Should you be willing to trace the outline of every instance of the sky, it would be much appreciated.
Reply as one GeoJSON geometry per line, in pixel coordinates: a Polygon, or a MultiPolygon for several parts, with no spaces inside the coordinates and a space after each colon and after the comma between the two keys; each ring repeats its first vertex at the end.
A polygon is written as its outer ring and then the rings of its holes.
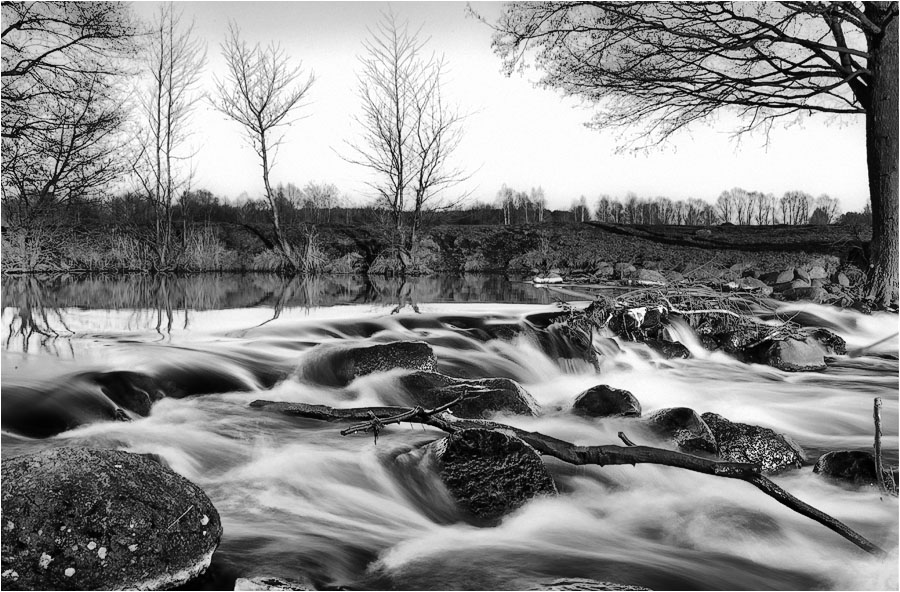
{"type": "MultiPolygon", "coordinates": [[[[310,181],[333,183],[354,203],[363,204],[372,199],[370,171],[343,158],[352,155],[348,145],[359,140],[361,129],[354,119],[362,107],[356,95],[359,60],[368,30],[388,8],[428,40],[427,48],[446,59],[446,93],[466,114],[464,136],[453,161],[471,176],[453,191],[483,202],[493,202],[502,183],[523,191],[541,185],[552,209],[566,209],[583,194],[592,204],[600,194],[623,197],[629,190],[641,196],[696,197],[712,201],[724,190],[737,187],[779,195],[793,189],[840,198],[843,211],[861,210],[868,199],[864,120],[860,115],[835,120],[818,115],[773,131],[768,140],[759,134],[733,139],[736,120],[727,113],[706,125],[698,125],[648,153],[617,154],[616,132],[587,129],[592,107],[535,85],[540,73],[533,70],[507,77],[502,73],[500,59],[491,52],[491,27],[466,14],[466,2],[175,2],[208,47],[208,63],[201,80],[202,90],[213,94],[215,77],[225,78],[226,70],[220,47],[231,19],[249,43],[277,43],[316,78],[299,119],[287,129],[272,172],[273,183],[293,183],[301,187],[310,181]]],[[[229,200],[245,193],[253,199],[263,196],[260,161],[244,138],[242,129],[204,101],[197,106],[192,123],[194,188],[205,188],[229,200]]],[[[472,3],[475,11],[493,23],[502,8],[499,3],[472,3]]],[[[157,2],[136,2],[137,16],[150,19],[159,6],[157,2]]]]}

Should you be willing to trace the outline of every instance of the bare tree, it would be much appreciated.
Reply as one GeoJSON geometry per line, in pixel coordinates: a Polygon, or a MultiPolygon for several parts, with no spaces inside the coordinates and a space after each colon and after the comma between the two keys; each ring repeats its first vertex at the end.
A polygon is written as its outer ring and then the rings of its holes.
{"type": "Polygon", "coordinates": [[[744,123],[738,132],[769,128],[774,122],[804,114],[863,115],[866,120],[870,196],[874,220],[868,295],[880,305],[888,306],[898,293],[898,103],[898,5],[894,2],[782,2],[776,3],[710,2],[634,2],[546,3],[508,3],[495,28],[494,47],[510,73],[531,56],[544,73],[543,84],[602,105],[594,121],[594,126],[639,128],[650,145],[725,108],[738,112],[744,123]]]}
{"type": "Polygon", "coordinates": [[[138,93],[141,124],[136,140],[136,154],[132,163],[132,169],[154,213],[153,246],[158,266],[165,268],[171,264],[173,257],[173,207],[179,194],[187,190],[191,172],[185,165],[190,155],[185,150],[190,134],[189,120],[202,95],[197,90],[200,75],[206,62],[206,45],[194,35],[193,24],[182,24],[182,13],[174,8],[172,2],[161,5],[146,37],[144,68],[146,84],[138,93]]]}
{"type": "Polygon", "coordinates": [[[135,30],[129,6],[121,3],[5,2],[2,6],[2,105],[3,199],[6,218],[15,217],[18,223],[31,224],[54,212],[58,206],[98,197],[123,171],[124,160],[120,159],[121,129],[127,117],[119,82],[125,72],[124,61],[132,52],[135,30]]]}
{"type": "Polygon", "coordinates": [[[440,192],[461,182],[467,176],[452,164],[452,157],[460,142],[463,116],[446,102],[443,95],[443,59],[423,55],[425,43],[416,32],[411,32],[407,23],[399,23],[392,12],[387,12],[371,31],[360,60],[358,91],[362,104],[362,113],[357,119],[365,139],[351,147],[353,155],[346,160],[372,169],[376,179],[369,184],[376,192],[378,203],[391,212],[393,224],[391,242],[403,270],[416,241],[425,208],[434,205],[440,192]]]}
{"type": "Polygon", "coordinates": [[[264,49],[259,43],[251,47],[240,36],[240,31],[234,23],[230,23],[228,35],[222,46],[222,52],[228,67],[228,77],[224,80],[216,80],[217,97],[213,103],[218,110],[241,125],[252,147],[261,160],[263,182],[276,244],[288,267],[294,270],[302,269],[301,254],[296,251],[287,238],[280,219],[275,193],[270,182],[270,174],[274,164],[277,150],[284,138],[282,128],[294,122],[291,118],[299,108],[315,80],[313,73],[306,76],[300,63],[292,67],[288,54],[278,45],[273,43],[264,49]]]}

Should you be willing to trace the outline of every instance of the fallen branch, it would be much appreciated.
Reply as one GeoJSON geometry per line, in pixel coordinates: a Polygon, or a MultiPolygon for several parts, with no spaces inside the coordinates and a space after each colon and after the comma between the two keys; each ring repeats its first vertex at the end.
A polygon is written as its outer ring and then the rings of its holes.
{"type": "Polygon", "coordinates": [[[882,435],[881,418],[881,410],[882,402],[880,397],[874,397],[873,415],[875,432],[874,435],[874,455],[876,476],[880,491],[887,494],[887,489],[884,477],[881,440],[882,435]]]}
{"type": "MultiPolygon", "coordinates": [[[[328,421],[361,421],[342,431],[342,435],[376,430],[376,425],[405,422],[425,424],[451,434],[467,429],[487,429],[512,435],[526,442],[541,454],[575,465],[619,465],[654,464],[685,469],[701,473],[746,481],[785,506],[824,525],[864,550],[876,556],[886,556],[885,551],[836,519],[799,500],[762,475],[759,464],[718,461],[669,450],[645,446],[629,445],[624,447],[616,445],[580,446],[540,433],[522,430],[515,427],[486,420],[459,418],[445,411],[464,398],[478,396],[474,393],[465,395],[431,411],[420,408],[392,407],[337,409],[321,405],[308,405],[300,403],[284,403],[258,400],[251,403],[251,407],[303,417],[328,421]]],[[[630,442],[626,436],[623,441],[630,442]]]]}

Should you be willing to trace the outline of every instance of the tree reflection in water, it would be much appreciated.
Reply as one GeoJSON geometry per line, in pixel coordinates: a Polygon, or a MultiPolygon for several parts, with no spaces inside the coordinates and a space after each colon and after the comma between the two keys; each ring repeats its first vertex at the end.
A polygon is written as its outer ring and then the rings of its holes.
{"type": "Polygon", "coordinates": [[[60,346],[71,351],[70,339],[75,333],[66,321],[75,311],[88,310],[128,311],[127,331],[155,331],[163,341],[169,339],[174,328],[190,329],[192,312],[243,308],[271,308],[272,316],[267,322],[279,318],[286,309],[306,309],[355,304],[383,305],[388,313],[397,314],[408,306],[417,313],[421,304],[435,302],[504,302],[546,304],[553,302],[552,294],[533,285],[496,274],[438,275],[402,279],[359,275],[285,276],[274,274],[236,274],[211,273],[183,276],[166,274],[9,276],[1,283],[5,349],[26,352],[38,348],[54,355],[61,355],[60,346]]]}

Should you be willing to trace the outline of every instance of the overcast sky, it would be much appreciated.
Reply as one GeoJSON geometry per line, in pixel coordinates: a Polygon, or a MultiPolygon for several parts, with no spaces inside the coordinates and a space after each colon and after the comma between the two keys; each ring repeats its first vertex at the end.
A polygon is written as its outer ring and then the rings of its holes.
{"type": "MultiPolygon", "coordinates": [[[[471,200],[492,201],[503,182],[518,190],[542,185],[551,208],[567,208],[582,194],[592,203],[601,194],[620,196],[631,190],[642,196],[697,197],[713,201],[723,190],[736,186],[780,195],[791,188],[840,198],[843,211],[861,209],[868,198],[863,117],[850,117],[834,121],[819,115],[773,133],[767,148],[761,135],[744,136],[738,144],[730,135],[735,123],[727,115],[707,126],[698,126],[649,154],[617,155],[615,133],[588,129],[584,125],[590,118],[590,109],[553,91],[534,87],[535,71],[507,78],[500,72],[500,61],[491,51],[491,28],[466,14],[465,2],[177,2],[187,20],[194,19],[196,32],[208,43],[208,66],[203,78],[204,89],[212,92],[212,76],[226,76],[220,47],[230,19],[236,22],[249,42],[276,42],[317,76],[301,119],[288,128],[273,173],[273,181],[302,185],[309,181],[332,182],[359,204],[371,198],[368,170],[341,160],[360,131],[352,116],[361,110],[356,94],[358,61],[368,29],[388,7],[429,39],[428,48],[447,59],[447,94],[469,114],[456,162],[473,174],[459,192],[471,192],[471,200]]],[[[245,192],[254,198],[263,195],[259,161],[242,136],[242,129],[205,103],[196,110],[193,141],[196,145],[194,188],[206,188],[228,199],[245,192]]],[[[474,3],[475,10],[493,22],[500,11],[499,3],[474,3]]],[[[139,2],[134,5],[139,17],[150,18],[159,6],[154,2],[139,2]]]]}

